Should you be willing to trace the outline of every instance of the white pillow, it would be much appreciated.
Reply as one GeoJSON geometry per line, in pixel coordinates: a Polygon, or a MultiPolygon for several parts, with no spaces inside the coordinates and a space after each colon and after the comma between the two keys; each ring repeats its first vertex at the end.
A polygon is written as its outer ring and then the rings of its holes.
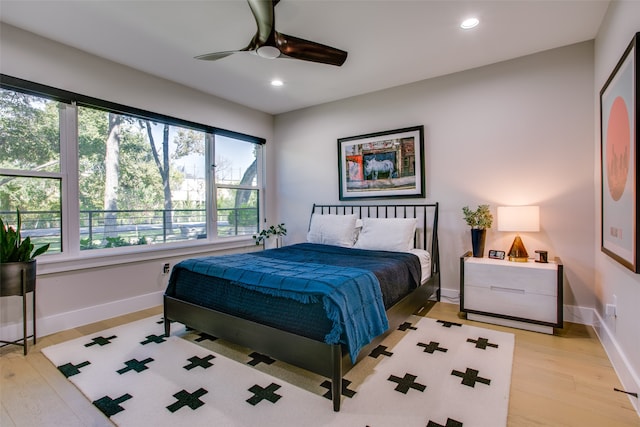
{"type": "Polygon", "coordinates": [[[311,218],[311,222],[309,231],[307,237],[307,242],[345,247],[349,248],[353,246],[354,242],[354,232],[356,225],[356,215],[337,215],[329,214],[325,215],[319,214],[313,214],[311,218]]]}
{"type": "Polygon", "coordinates": [[[353,247],[358,249],[379,250],[399,252],[407,252],[413,248],[414,244],[414,238],[417,222],[416,218],[364,218],[362,230],[360,231],[358,239],[353,247]]]}

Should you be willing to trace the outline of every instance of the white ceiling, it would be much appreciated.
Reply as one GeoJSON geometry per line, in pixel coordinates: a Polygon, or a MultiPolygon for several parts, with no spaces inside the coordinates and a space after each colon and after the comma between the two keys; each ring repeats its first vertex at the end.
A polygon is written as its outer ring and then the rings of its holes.
{"type": "Polygon", "coordinates": [[[214,62],[195,60],[194,56],[212,52],[240,49],[246,46],[256,30],[256,24],[245,0],[126,0],[0,0],[0,21],[148,73],[272,114],[276,114],[477,67],[595,38],[610,0],[444,0],[281,0],[275,10],[276,28],[279,32],[318,42],[348,51],[349,55],[344,65],[340,67],[289,59],[264,59],[249,53],[236,54],[214,62]],[[480,25],[472,30],[460,30],[460,21],[472,15],[480,19],[480,25]],[[282,79],[286,85],[276,88],[269,84],[272,78],[282,79]]]}

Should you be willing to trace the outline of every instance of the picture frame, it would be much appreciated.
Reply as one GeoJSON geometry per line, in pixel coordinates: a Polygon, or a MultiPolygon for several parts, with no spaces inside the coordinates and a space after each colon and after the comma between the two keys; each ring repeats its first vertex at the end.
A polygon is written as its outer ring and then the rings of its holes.
{"type": "Polygon", "coordinates": [[[639,184],[637,167],[639,158],[636,128],[639,121],[638,99],[639,91],[638,67],[639,59],[638,44],[640,33],[636,33],[622,55],[600,92],[601,158],[601,251],[635,273],[640,273],[640,260],[637,244],[637,232],[639,209],[637,190],[639,184]]]}
{"type": "Polygon", "coordinates": [[[339,200],[386,198],[404,198],[425,197],[424,142],[424,125],[342,138],[338,140],[339,200]]]}
{"type": "Polygon", "coordinates": [[[495,250],[489,250],[488,257],[493,259],[504,260],[505,256],[505,251],[495,250]]]}

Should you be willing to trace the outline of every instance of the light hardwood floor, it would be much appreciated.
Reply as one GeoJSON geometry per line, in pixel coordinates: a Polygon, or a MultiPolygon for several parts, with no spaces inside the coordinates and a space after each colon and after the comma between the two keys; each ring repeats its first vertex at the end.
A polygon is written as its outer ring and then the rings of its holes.
{"type": "MultiPolygon", "coordinates": [[[[613,390],[622,387],[592,327],[568,323],[553,336],[469,321],[460,316],[457,305],[437,302],[425,316],[515,333],[516,338],[508,421],[508,427],[539,426],[621,427],[626,426],[640,427],[640,419],[625,395],[613,390]]],[[[23,357],[22,346],[9,346],[0,348],[0,427],[31,426],[109,426],[113,425],[39,352],[41,348],[160,313],[161,307],[154,308],[39,338],[36,347],[30,347],[28,356],[23,357]]]]}

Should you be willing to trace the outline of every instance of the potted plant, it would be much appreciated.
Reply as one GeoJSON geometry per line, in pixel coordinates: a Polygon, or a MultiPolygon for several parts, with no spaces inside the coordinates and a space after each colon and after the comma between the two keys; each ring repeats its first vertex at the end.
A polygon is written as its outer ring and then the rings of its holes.
{"type": "Polygon", "coordinates": [[[31,292],[35,289],[36,270],[36,257],[46,252],[50,248],[48,243],[34,250],[34,245],[29,236],[22,240],[21,231],[21,218],[20,211],[17,209],[17,225],[16,229],[5,224],[0,217],[0,296],[21,295],[31,292]]]}
{"type": "Polygon", "coordinates": [[[484,253],[484,248],[486,237],[486,229],[491,228],[493,217],[487,204],[479,205],[475,211],[466,206],[462,208],[465,221],[471,228],[472,244],[474,257],[483,257],[484,253]]]}
{"type": "Polygon", "coordinates": [[[261,230],[259,234],[253,236],[256,245],[265,244],[267,239],[271,236],[276,236],[276,246],[277,248],[282,246],[282,236],[286,235],[287,231],[284,223],[276,225],[276,226],[272,225],[268,228],[261,230]]]}

